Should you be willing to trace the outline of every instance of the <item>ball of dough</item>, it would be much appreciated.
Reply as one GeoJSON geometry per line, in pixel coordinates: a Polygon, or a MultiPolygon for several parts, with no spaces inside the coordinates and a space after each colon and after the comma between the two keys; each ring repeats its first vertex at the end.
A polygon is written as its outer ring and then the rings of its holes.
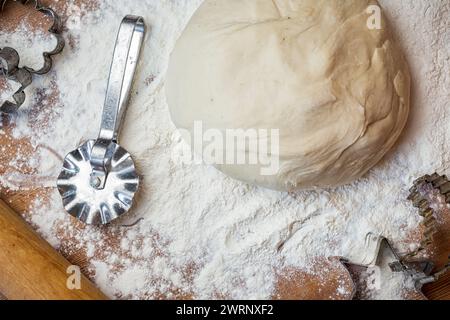
{"type": "Polygon", "coordinates": [[[358,179],[377,163],[395,143],[406,123],[409,111],[410,78],[407,64],[392,36],[384,16],[381,16],[381,29],[373,28],[377,12],[369,5],[378,5],[374,0],[206,0],[197,11],[179,39],[171,56],[166,83],[166,93],[172,119],[177,127],[193,132],[195,121],[201,121],[205,130],[212,128],[224,131],[230,129],[279,129],[279,150],[270,156],[279,157],[279,169],[272,175],[261,174],[261,164],[217,164],[217,168],[236,179],[278,190],[308,189],[316,187],[335,187],[358,179]]]}

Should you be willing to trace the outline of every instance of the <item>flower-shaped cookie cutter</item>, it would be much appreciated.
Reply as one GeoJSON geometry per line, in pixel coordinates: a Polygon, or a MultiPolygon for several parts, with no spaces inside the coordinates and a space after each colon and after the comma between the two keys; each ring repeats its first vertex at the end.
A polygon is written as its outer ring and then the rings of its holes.
{"type": "Polygon", "coordinates": [[[0,107],[0,112],[6,113],[10,113],[14,112],[24,103],[26,96],[24,91],[26,87],[30,85],[32,81],[32,74],[27,70],[23,68],[19,68],[20,59],[17,51],[8,47],[4,47],[6,48],[0,49],[0,74],[2,74],[9,80],[16,82],[20,84],[19,88],[13,95],[14,102],[9,101],[5,101],[0,107]]]}
{"type": "Polygon", "coordinates": [[[42,53],[44,63],[42,67],[38,69],[36,69],[26,66],[19,68],[19,55],[15,49],[7,47],[0,49],[1,52],[4,52],[0,55],[1,63],[1,67],[0,71],[10,80],[18,82],[22,85],[17,92],[13,95],[14,103],[10,101],[5,101],[1,107],[0,105],[0,111],[7,112],[14,112],[24,103],[25,99],[24,89],[30,84],[29,79],[32,74],[42,75],[47,73],[51,70],[53,63],[52,57],[62,52],[65,45],[64,39],[62,36],[62,23],[60,18],[53,9],[43,6],[39,0],[0,0],[0,11],[4,11],[3,10],[8,1],[18,2],[24,5],[33,4],[34,9],[48,16],[52,19],[52,24],[48,31],[56,40],[56,47],[51,51],[42,53]]]}

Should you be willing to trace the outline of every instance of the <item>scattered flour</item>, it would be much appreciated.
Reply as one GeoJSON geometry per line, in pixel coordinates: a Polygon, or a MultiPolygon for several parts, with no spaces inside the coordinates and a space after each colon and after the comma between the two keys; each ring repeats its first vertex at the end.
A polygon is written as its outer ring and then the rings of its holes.
{"type": "MultiPolygon", "coordinates": [[[[317,258],[333,256],[354,257],[362,252],[366,232],[381,233],[397,244],[400,250],[406,250],[415,245],[411,235],[420,221],[416,212],[406,200],[407,192],[414,178],[433,171],[449,172],[450,152],[445,147],[449,144],[450,58],[450,1],[424,0],[381,1],[411,66],[413,83],[412,113],[407,129],[397,147],[364,178],[350,185],[332,190],[291,193],[281,193],[251,186],[232,180],[210,166],[180,164],[173,157],[174,150],[184,147],[170,119],[164,95],[164,77],[170,53],[178,36],[201,0],[143,0],[121,1],[121,6],[115,6],[109,1],[101,1],[98,8],[92,11],[79,7],[72,0],[67,2],[65,14],[70,14],[66,36],[69,41],[64,53],[56,59],[55,67],[50,75],[37,78],[27,92],[29,97],[27,103],[12,121],[14,138],[31,137],[32,157],[20,152],[11,160],[10,167],[0,179],[2,189],[22,189],[26,187],[50,187],[48,198],[36,199],[30,209],[30,221],[43,236],[67,255],[83,252],[89,265],[89,273],[104,292],[115,298],[227,297],[232,298],[269,298],[273,296],[277,280],[277,272],[289,267],[309,271],[319,279],[323,276],[312,269],[317,258]],[[57,191],[53,186],[61,165],[61,157],[76,147],[83,139],[96,138],[116,33],[121,19],[126,14],[142,15],[152,30],[148,33],[120,143],[134,156],[143,181],[138,201],[132,213],[123,220],[106,228],[82,226],[65,214],[57,191]],[[132,227],[121,226],[135,223],[132,227]]],[[[399,277],[377,293],[377,298],[402,298],[409,285],[405,279],[399,277]]],[[[27,40],[26,25],[22,25],[12,34],[0,33],[0,45],[18,39],[27,40]]],[[[35,63],[36,50],[28,50],[25,40],[23,56],[27,64],[35,63]]],[[[51,39],[39,34],[32,38],[51,47],[51,39]]],[[[339,286],[336,295],[343,295],[346,290],[339,286]]]]}

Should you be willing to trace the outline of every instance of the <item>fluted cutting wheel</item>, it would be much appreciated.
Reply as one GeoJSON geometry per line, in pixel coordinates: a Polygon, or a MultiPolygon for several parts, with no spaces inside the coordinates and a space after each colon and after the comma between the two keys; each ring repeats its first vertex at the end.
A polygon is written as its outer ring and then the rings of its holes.
{"type": "Polygon", "coordinates": [[[58,189],[62,197],[64,207],[71,215],[88,224],[100,225],[108,223],[117,218],[128,211],[132,205],[135,194],[139,186],[139,180],[132,157],[126,150],[117,144],[112,142],[108,151],[108,158],[111,159],[108,169],[108,174],[104,189],[96,189],[91,184],[91,176],[92,168],[90,163],[92,146],[93,147],[96,140],[89,140],[74,151],[68,154],[64,160],[63,169],[57,180],[58,189]]]}

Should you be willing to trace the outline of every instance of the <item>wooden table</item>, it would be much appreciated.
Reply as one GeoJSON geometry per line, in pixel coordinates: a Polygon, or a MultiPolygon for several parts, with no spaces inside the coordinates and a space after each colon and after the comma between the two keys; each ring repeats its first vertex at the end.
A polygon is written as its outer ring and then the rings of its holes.
{"type": "MultiPolygon", "coordinates": [[[[344,269],[340,266],[326,261],[321,261],[332,271],[318,282],[315,277],[299,270],[286,270],[282,272],[277,283],[277,292],[274,298],[293,299],[323,299],[332,296],[336,290],[339,282],[344,276],[347,286],[351,286],[351,280],[347,276],[344,269]]],[[[45,197],[48,190],[43,188],[30,191],[23,191],[13,192],[0,188],[0,198],[6,201],[17,212],[24,216],[28,216],[30,203],[37,197],[45,197]]],[[[0,154],[0,175],[11,169],[7,165],[20,149],[22,153],[28,149],[31,157],[34,153],[27,139],[16,140],[10,133],[10,128],[6,127],[6,135],[0,135],[0,146],[8,146],[6,152],[0,154]]],[[[0,22],[0,30],[12,30],[19,20],[24,18],[37,20],[41,15],[33,13],[30,16],[30,10],[17,4],[9,4],[0,22]]],[[[444,265],[447,260],[447,255],[450,251],[450,216],[448,220],[442,227],[435,241],[433,261],[439,266],[444,265]]],[[[429,299],[450,299],[450,273],[434,284],[427,285],[423,290],[429,299]]],[[[88,263],[83,253],[73,256],[68,255],[63,246],[61,250],[68,260],[81,266],[82,270],[88,263]]],[[[43,2],[51,5],[60,12],[64,13],[64,1],[49,0],[43,2]]],[[[96,6],[96,1],[88,0],[77,0],[92,8],[96,6]]],[[[32,23],[44,29],[49,25],[41,26],[37,23],[32,23]]],[[[189,295],[177,297],[189,299],[189,295]]],[[[343,296],[335,298],[348,298],[348,296],[343,296]]],[[[0,91],[2,86],[0,81],[0,91]]]]}

